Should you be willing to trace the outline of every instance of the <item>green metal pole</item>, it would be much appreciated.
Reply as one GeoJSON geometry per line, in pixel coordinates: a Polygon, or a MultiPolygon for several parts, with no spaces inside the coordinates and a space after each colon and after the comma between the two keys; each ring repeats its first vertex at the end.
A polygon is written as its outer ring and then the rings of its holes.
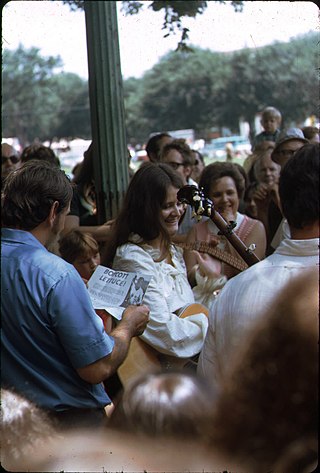
{"type": "Polygon", "coordinates": [[[126,139],[122,77],[121,70],[118,31],[116,1],[85,1],[84,5],[86,25],[90,102],[92,135],[94,158],[94,173],[97,196],[97,202],[99,223],[103,223],[108,219],[116,217],[124,194],[127,188],[129,179],[128,172],[128,159],[126,139]]]}

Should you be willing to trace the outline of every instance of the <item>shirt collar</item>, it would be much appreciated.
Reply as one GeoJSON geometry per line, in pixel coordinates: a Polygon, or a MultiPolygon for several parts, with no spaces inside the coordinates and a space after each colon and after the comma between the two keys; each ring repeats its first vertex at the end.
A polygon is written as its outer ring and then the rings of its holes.
{"type": "Polygon", "coordinates": [[[39,241],[31,232],[23,230],[17,229],[6,228],[2,228],[1,230],[1,234],[2,240],[5,240],[13,243],[26,244],[37,247],[41,248],[45,248],[39,241]]]}

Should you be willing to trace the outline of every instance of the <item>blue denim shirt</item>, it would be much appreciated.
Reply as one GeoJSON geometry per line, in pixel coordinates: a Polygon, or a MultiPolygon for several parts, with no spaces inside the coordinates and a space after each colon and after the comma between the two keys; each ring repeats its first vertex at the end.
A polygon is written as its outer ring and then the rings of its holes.
{"type": "Polygon", "coordinates": [[[114,345],[114,339],[105,333],[101,319],[95,313],[87,290],[81,278],[73,266],[48,251],[30,232],[6,228],[2,230],[1,267],[2,351],[2,386],[21,393],[41,407],[59,411],[70,408],[100,408],[111,402],[102,384],[92,385],[81,379],[75,369],[86,366],[111,353],[114,345]]]}

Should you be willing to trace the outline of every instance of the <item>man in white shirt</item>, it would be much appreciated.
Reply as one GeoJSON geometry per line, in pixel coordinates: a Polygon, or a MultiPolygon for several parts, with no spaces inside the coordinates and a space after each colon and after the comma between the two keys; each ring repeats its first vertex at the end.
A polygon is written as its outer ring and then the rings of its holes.
{"type": "Polygon", "coordinates": [[[298,275],[302,275],[313,267],[316,272],[319,268],[319,145],[311,144],[306,144],[291,158],[281,172],[279,186],[279,190],[282,212],[289,223],[291,238],[285,238],[273,254],[228,281],[211,307],[209,319],[209,325],[203,348],[200,355],[198,366],[198,373],[206,379],[217,389],[231,358],[255,321],[263,316],[269,309],[274,299],[283,289],[288,282],[298,275]]]}

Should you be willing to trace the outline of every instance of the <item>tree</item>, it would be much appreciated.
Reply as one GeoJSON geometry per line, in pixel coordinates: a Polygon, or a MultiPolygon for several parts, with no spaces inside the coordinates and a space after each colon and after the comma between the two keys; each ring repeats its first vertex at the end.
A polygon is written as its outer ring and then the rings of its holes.
{"type": "Polygon", "coordinates": [[[255,134],[254,125],[256,114],[268,105],[276,106],[282,113],[284,126],[288,126],[292,123],[302,123],[308,115],[317,115],[318,94],[317,45],[318,34],[311,33],[285,43],[279,43],[255,49],[246,49],[232,53],[216,53],[195,48],[191,55],[180,52],[170,53],[166,56],[140,79],[134,80],[134,88],[127,88],[127,81],[124,82],[126,111],[130,118],[130,135],[145,141],[150,132],[176,129],[193,128],[204,138],[206,130],[214,126],[219,128],[227,127],[238,134],[240,118],[250,123],[251,135],[255,134]]]}
{"type": "MultiPolygon", "coordinates": [[[[226,66],[226,56],[197,48],[193,48],[193,53],[187,55],[183,52],[172,52],[167,55],[141,78],[141,84],[140,93],[135,97],[135,101],[139,103],[135,112],[136,123],[144,123],[144,140],[152,132],[185,128],[191,128],[198,131],[211,127],[211,123],[215,121],[215,95],[225,80],[226,66]]],[[[131,122],[131,135],[136,133],[141,141],[140,131],[131,122]]],[[[132,103],[127,96],[125,103],[126,111],[132,113],[130,109],[132,103]]],[[[127,81],[124,81],[124,89],[128,96],[127,81]]]]}
{"type": "MultiPolygon", "coordinates": [[[[165,33],[164,37],[174,34],[177,30],[181,32],[181,38],[177,45],[177,50],[182,51],[189,51],[192,49],[187,45],[189,29],[183,26],[183,19],[186,17],[191,17],[195,18],[198,14],[203,14],[207,7],[208,2],[197,0],[195,1],[191,0],[165,1],[157,0],[150,2],[145,2],[126,0],[122,0],[122,9],[126,15],[131,15],[138,14],[142,9],[146,7],[146,3],[150,3],[147,7],[156,12],[163,11],[164,15],[163,29],[165,33]]],[[[73,11],[84,8],[84,0],[63,0],[63,3],[69,5],[71,10],[73,11]]],[[[239,0],[234,0],[230,2],[236,11],[241,12],[243,8],[243,1],[239,0]]],[[[225,0],[216,0],[216,3],[226,4],[225,0]]]]}
{"type": "Polygon", "coordinates": [[[317,33],[311,33],[292,40],[288,43],[277,43],[254,50],[246,49],[233,53],[230,62],[231,72],[229,77],[221,91],[219,103],[220,119],[233,128],[240,117],[246,120],[250,124],[251,138],[255,134],[254,123],[255,116],[266,106],[271,105],[279,109],[283,116],[283,125],[288,126],[292,122],[303,122],[308,115],[317,114],[316,109],[318,102],[317,87],[315,86],[319,83],[317,67],[316,69],[318,50],[317,45],[318,37],[317,33]]]}
{"type": "Polygon", "coordinates": [[[71,73],[56,73],[62,65],[60,57],[42,57],[39,53],[39,49],[35,48],[25,49],[20,45],[16,51],[4,50],[3,55],[2,88],[2,130],[3,136],[18,136],[23,147],[27,143],[33,142],[37,137],[40,141],[51,140],[53,136],[62,137],[72,137],[81,136],[89,139],[91,135],[91,126],[89,108],[88,86],[87,82],[76,75],[71,73]]]}
{"type": "Polygon", "coordinates": [[[25,49],[20,45],[17,50],[13,51],[7,50],[3,50],[2,89],[2,130],[3,136],[18,136],[22,144],[32,141],[37,137],[41,139],[49,135],[57,103],[57,97],[53,95],[50,89],[51,79],[57,69],[61,67],[62,63],[60,57],[44,57],[40,56],[38,48],[33,47],[29,49],[25,49]]]}
{"type": "Polygon", "coordinates": [[[91,126],[89,100],[88,89],[88,83],[77,75],[72,73],[63,73],[53,77],[51,81],[51,90],[59,100],[59,105],[57,109],[57,113],[55,122],[56,126],[51,130],[52,136],[63,137],[80,137],[87,139],[91,139],[91,126]]]}
{"type": "Polygon", "coordinates": [[[124,98],[125,118],[127,142],[134,146],[135,146],[144,142],[146,135],[146,131],[149,126],[147,118],[144,116],[142,108],[142,102],[144,91],[143,81],[135,78],[128,78],[124,83],[124,98]]]}

